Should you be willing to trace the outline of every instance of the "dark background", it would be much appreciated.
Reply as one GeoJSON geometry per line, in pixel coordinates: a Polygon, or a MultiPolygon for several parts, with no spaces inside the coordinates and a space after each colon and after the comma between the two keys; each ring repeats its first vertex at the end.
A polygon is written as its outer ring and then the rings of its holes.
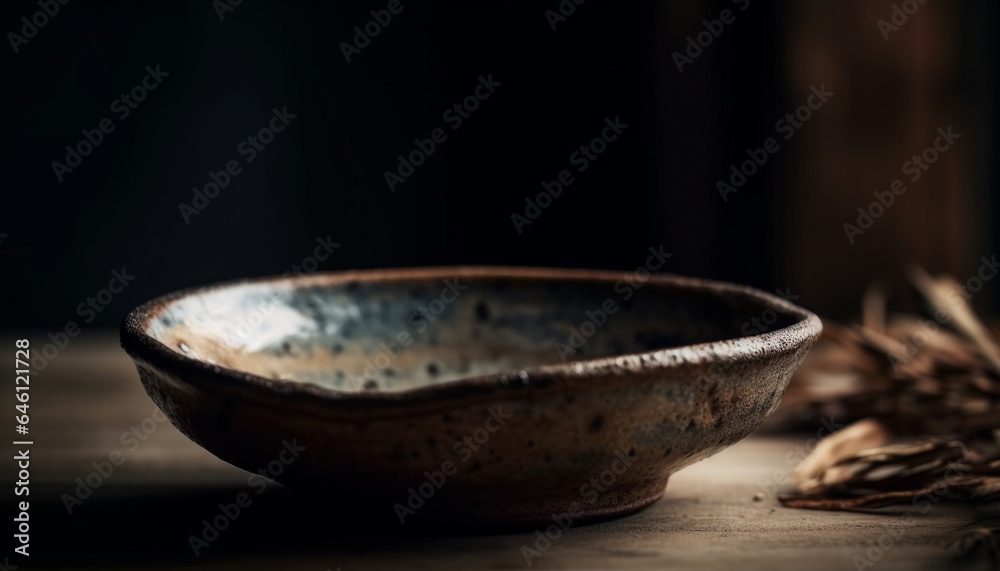
{"type": "MultiPolygon", "coordinates": [[[[585,2],[553,31],[544,14],[559,2],[411,2],[348,64],[339,47],[388,2],[244,2],[220,20],[211,2],[73,2],[67,4],[15,55],[6,40],[1,47],[3,116],[0,167],[0,268],[0,328],[58,328],[78,317],[75,306],[107,285],[111,270],[124,267],[137,278],[92,325],[114,326],[134,305],[173,290],[220,280],[282,273],[311,254],[319,235],[342,245],[320,270],[456,264],[496,264],[633,269],[645,263],[647,247],[661,245],[674,255],[665,271],[742,282],[770,290],[791,288],[805,307],[842,319],[853,315],[864,287],[877,278],[903,284],[903,269],[912,261],[965,279],[995,250],[996,119],[990,104],[996,91],[995,8],[990,2],[928,3],[885,42],[875,22],[890,15],[892,2],[752,2],[744,13],[732,1],[585,2]],[[953,123],[965,138],[853,246],[840,227],[898,174],[901,162],[931,142],[935,128],[953,123]],[[806,101],[810,85],[823,83],[838,94],[725,203],[714,185],[746,151],[774,134],[773,121],[806,101]],[[568,155],[600,132],[605,118],[619,116],[630,128],[520,235],[510,219],[568,164],[568,155]],[[111,113],[110,104],[158,64],[170,75],[72,172],[58,183],[50,164],[111,113]],[[436,127],[446,127],[449,139],[392,193],[382,175],[436,127]],[[737,19],[679,74],[670,56],[725,8],[733,9],[737,19]],[[177,208],[234,158],[245,170],[187,225],[177,208]],[[237,152],[237,143],[266,125],[275,106],[298,116],[250,165],[237,152]],[[481,73],[503,83],[458,130],[452,132],[442,120],[444,110],[472,93],[481,73]]],[[[0,30],[20,33],[20,18],[39,11],[37,3],[18,1],[0,7],[0,30]]],[[[989,307],[997,293],[987,287],[974,303],[989,307]]]]}

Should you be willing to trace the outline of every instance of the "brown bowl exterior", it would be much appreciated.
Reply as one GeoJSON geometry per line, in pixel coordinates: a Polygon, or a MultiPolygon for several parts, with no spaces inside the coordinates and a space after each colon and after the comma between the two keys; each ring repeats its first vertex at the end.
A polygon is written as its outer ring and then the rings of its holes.
{"type": "MultiPolygon", "coordinates": [[[[168,303],[201,290],[184,291],[152,301],[132,312],[122,324],[122,345],[134,360],[146,392],[185,435],[221,459],[252,472],[266,469],[270,478],[320,498],[368,498],[372,509],[393,513],[401,522],[424,521],[527,525],[588,521],[633,512],[661,498],[670,474],[736,443],[756,429],[777,406],[792,374],[822,331],[818,317],[777,297],[742,286],[673,276],[654,276],[649,282],[660,287],[698,289],[723,297],[737,296],[792,317],[794,324],[758,335],[625,355],[549,365],[431,385],[399,392],[349,393],[268,378],[196,360],[162,344],[147,333],[148,324],[168,303]]],[[[621,272],[522,268],[428,268],[403,270],[340,272],[307,277],[258,280],[254,283],[307,283],[311,285],[435,278],[569,279],[611,284],[623,277],[621,272]]]]}

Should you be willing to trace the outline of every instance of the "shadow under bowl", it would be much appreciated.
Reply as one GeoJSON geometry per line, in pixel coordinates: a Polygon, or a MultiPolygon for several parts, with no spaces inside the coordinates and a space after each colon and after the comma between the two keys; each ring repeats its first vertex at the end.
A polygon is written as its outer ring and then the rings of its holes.
{"type": "Polygon", "coordinates": [[[608,271],[493,267],[456,267],[342,272],[236,282],[186,290],[155,299],[130,312],[121,326],[122,345],[134,360],[146,392],[186,436],[225,461],[321,499],[364,498],[371,507],[399,520],[517,526],[551,523],[554,515],[575,523],[631,513],[662,497],[669,475],[750,435],[775,409],[793,373],[822,330],[818,317],[780,298],[745,286],[681,277],[608,271]]]}

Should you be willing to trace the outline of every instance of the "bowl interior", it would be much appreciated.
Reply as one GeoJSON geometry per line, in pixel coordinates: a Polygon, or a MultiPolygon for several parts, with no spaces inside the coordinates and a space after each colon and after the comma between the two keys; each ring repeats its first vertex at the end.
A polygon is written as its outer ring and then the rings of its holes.
{"type": "Polygon", "coordinates": [[[754,295],[731,291],[722,292],[668,280],[640,280],[643,276],[593,278],[456,275],[446,277],[443,271],[435,275],[348,279],[335,275],[237,284],[197,290],[156,305],[146,323],[146,333],[175,351],[196,359],[269,378],[311,383],[342,391],[395,391],[462,378],[540,366],[735,338],[792,325],[802,318],[782,305],[772,306],[754,295]]]}

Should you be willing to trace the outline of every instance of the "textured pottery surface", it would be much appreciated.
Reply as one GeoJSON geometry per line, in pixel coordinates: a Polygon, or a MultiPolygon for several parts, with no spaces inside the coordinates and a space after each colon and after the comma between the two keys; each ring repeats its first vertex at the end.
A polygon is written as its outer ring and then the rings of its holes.
{"type": "Polygon", "coordinates": [[[818,317],[777,297],[742,286],[671,276],[655,276],[642,283],[624,272],[519,268],[431,268],[334,273],[233,283],[179,292],[150,302],[133,311],[122,325],[122,344],[134,360],[147,393],[186,436],[224,460],[252,472],[283,459],[277,480],[309,494],[369,499],[371,508],[411,520],[525,525],[552,522],[551,515],[570,514],[575,522],[629,513],[659,499],[671,474],[746,437],[775,409],[792,374],[822,330],[818,317]],[[755,317],[758,324],[771,322],[763,334],[745,335],[755,317]],[[292,442],[302,450],[295,456],[284,452],[292,442]]]}

